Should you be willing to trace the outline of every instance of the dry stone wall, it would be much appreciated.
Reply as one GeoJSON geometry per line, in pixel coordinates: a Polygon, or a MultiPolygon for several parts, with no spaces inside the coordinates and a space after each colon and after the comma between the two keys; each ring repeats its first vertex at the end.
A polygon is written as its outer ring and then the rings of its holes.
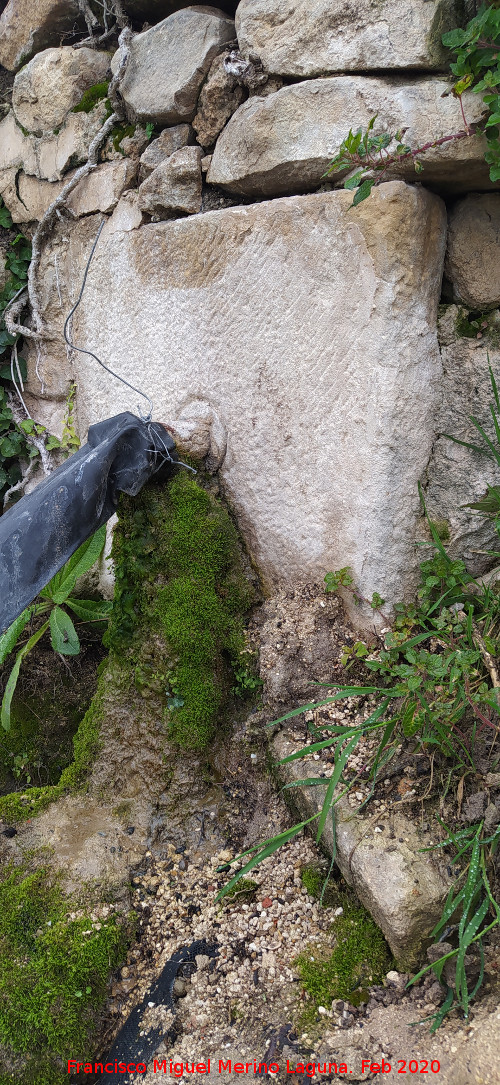
{"type": "MultiPolygon", "coordinates": [[[[464,127],[460,106],[453,95],[441,33],[464,22],[472,5],[454,0],[335,0],[243,0],[218,7],[157,0],[131,0],[122,5],[134,28],[120,90],[130,123],[111,133],[95,170],[77,186],[68,203],[72,217],[62,221],[43,247],[37,286],[48,336],[38,349],[28,344],[27,401],[35,416],[56,429],[62,422],[70,382],[76,379],[81,436],[91,422],[135,405],[135,397],[83,356],[68,356],[61,334],[65,316],[76,297],[101,214],[108,215],[73,330],[74,339],[153,397],[156,414],[217,470],[267,587],[288,579],[321,578],[330,568],[350,564],[363,595],[378,591],[391,603],[414,589],[421,555],[413,543],[423,536],[417,486],[422,481],[433,517],[444,522],[453,550],[481,570],[489,532],[461,505],[480,496],[491,478],[483,463],[439,434],[468,434],[468,414],[487,417],[488,362],[498,362],[500,187],[490,182],[481,138],[473,135],[430,148],[418,178],[411,165],[401,166],[355,210],[349,193],[334,190],[324,171],[350,128],[365,127],[376,113],[379,132],[407,128],[405,139],[414,147],[454,135],[464,127]]],[[[15,222],[32,229],[86,155],[110,108],[92,89],[118,71],[116,38],[76,48],[86,33],[73,0],[42,0],[35,16],[25,0],[10,0],[0,18],[0,63],[15,75],[11,108],[0,123],[0,192],[15,222]]],[[[472,93],[463,98],[469,124],[480,120],[482,101],[472,93]]]]}

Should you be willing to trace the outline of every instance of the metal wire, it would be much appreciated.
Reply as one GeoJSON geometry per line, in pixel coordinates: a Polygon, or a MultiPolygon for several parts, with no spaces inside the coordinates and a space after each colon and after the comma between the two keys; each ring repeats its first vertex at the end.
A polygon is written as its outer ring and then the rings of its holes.
{"type": "Polygon", "coordinates": [[[65,341],[70,348],[80,353],[88,355],[96,361],[105,371],[146,400],[150,408],[148,414],[142,414],[138,406],[138,414],[141,420],[145,422],[150,422],[153,414],[153,404],[150,398],[146,393],[134,386],[107,366],[96,354],[91,351],[76,346],[68,337],[67,330],[70,320],[78,307],[82,299],[90,266],[98,241],[107,218],[103,218],[100,225],[87,262],[79,295],[65,322],[63,332],[65,341]]]}

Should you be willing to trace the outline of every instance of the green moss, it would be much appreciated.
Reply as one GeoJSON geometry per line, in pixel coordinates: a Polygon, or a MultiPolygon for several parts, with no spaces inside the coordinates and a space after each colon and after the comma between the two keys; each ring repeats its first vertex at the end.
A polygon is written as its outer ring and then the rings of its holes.
{"type": "Polygon", "coordinates": [[[0,817],[9,822],[26,820],[38,814],[67,791],[82,785],[95,758],[99,748],[99,723],[102,712],[102,703],[107,676],[102,675],[99,688],[73,739],[74,759],[63,771],[58,782],[51,786],[26,788],[22,793],[15,792],[0,797],[0,817]]]}
{"type": "Polygon", "coordinates": [[[111,137],[113,145],[115,151],[125,154],[121,146],[123,139],[132,137],[135,131],[135,126],[132,124],[126,125],[122,124],[114,127],[111,133],[111,137]]]}
{"type": "Polygon", "coordinates": [[[162,691],[169,737],[186,749],[203,749],[209,744],[229,705],[234,685],[234,669],[241,666],[245,653],[244,616],[252,600],[252,592],[244,574],[236,529],[222,503],[185,473],[179,473],[167,487],[147,486],[138,500],[123,499],[114,551],[116,575],[115,610],[104,642],[121,654],[127,646],[134,661],[135,682],[143,694],[162,691]],[[144,661],[144,647],[156,640],[164,645],[152,661],[144,661]]]}
{"type": "Polygon", "coordinates": [[[431,522],[438,536],[441,541],[445,542],[449,541],[450,537],[450,530],[448,521],[444,519],[438,519],[436,520],[432,520],[431,522]]]}
{"type": "Polygon", "coordinates": [[[336,920],[333,929],[335,946],[333,950],[312,944],[298,957],[294,963],[299,972],[303,987],[311,999],[305,1015],[308,1020],[314,1021],[320,1004],[328,1007],[334,998],[342,998],[356,1005],[367,999],[367,987],[381,982],[393,963],[390,951],[380,930],[364,908],[354,905],[345,898],[343,915],[336,920]]]}
{"type": "Polygon", "coordinates": [[[98,931],[87,914],[71,921],[68,914],[68,906],[57,877],[47,868],[25,863],[21,866],[8,865],[0,874],[0,1041],[8,1050],[27,1057],[26,1071],[9,1079],[23,1084],[57,1085],[68,1077],[61,1061],[90,1050],[95,1038],[98,1013],[104,1002],[110,972],[124,960],[132,929],[115,916],[103,921],[98,931]]]}
{"type": "MultiPolygon", "coordinates": [[[[72,112],[76,113],[81,112],[90,113],[95,107],[100,100],[107,99],[109,85],[109,81],[104,81],[94,85],[86,90],[83,94],[78,104],[74,106],[72,112]]],[[[112,109],[108,100],[107,117],[111,115],[112,109]]]]}
{"type": "Polygon", "coordinates": [[[243,878],[231,889],[227,893],[223,901],[224,906],[230,903],[234,903],[242,898],[247,901],[253,900],[255,896],[256,892],[259,887],[258,883],[250,879],[245,879],[243,878]]]}

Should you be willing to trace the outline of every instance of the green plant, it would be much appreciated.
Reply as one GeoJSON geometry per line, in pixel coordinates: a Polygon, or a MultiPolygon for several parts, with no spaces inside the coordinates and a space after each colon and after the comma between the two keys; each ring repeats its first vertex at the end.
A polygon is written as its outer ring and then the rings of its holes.
{"type": "Polygon", "coordinates": [[[0,638],[0,666],[15,648],[28,623],[49,615],[18,651],[3,696],[0,719],[4,729],[9,731],[12,698],[17,684],[20,668],[27,655],[49,628],[53,650],[63,655],[76,655],[80,650],[80,642],[72,620],[63,605],[70,608],[83,621],[107,621],[112,603],[75,598],[72,593],[78,579],[92,567],[102,551],[105,540],[105,527],[102,527],[76,551],[65,565],[40,593],[41,602],[37,602],[25,609],[0,638]]]}
{"type": "Polygon", "coordinates": [[[403,141],[407,129],[402,127],[395,133],[374,134],[376,115],[372,117],[365,132],[361,127],[355,133],[351,129],[342,143],[336,156],[332,159],[324,176],[355,170],[344,182],[344,188],[354,193],[352,206],[356,206],[368,197],[373,187],[381,183],[390,168],[410,162],[418,175],[424,168],[421,159],[430,149],[476,134],[485,135],[487,142],[486,161],[490,167],[490,180],[500,180],[500,0],[492,0],[482,5],[477,14],[464,29],[455,29],[443,35],[442,41],[457,57],[450,67],[456,80],[450,92],[459,99],[464,125],[463,130],[427,142],[414,150],[403,141]],[[485,119],[478,124],[471,125],[467,122],[462,99],[467,89],[481,94],[486,108],[485,119]]]}
{"type": "Polygon", "coordinates": [[[5,864],[0,875],[0,1040],[10,1051],[23,1056],[26,1068],[16,1080],[44,1085],[62,1082],[65,1076],[60,1060],[74,1057],[75,1051],[87,1050],[95,1043],[97,1016],[105,1000],[107,982],[111,971],[123,961],[131,934],[131,923],[125,923],[115,915],[96,923],[85,908],[73,908],[72,916],[59,878],[46,866],[37,866],[33,859],[26,858],[19,866],[5,864]]]}
{"type": "Polygon", "coordinates": [[[231,701],[235,670],[252,671],[241,662],[248,656],[243,620],[252,598],[252,591],[244,574],[236,529],[223,505],[192,478],[180,471],[166,487],[147,486],[138,500],[121,499],[119,511],[120,525],[114,536],[114,550],[116,585],[112,620],[105,636],[105,646],[130,655],[134,683],[152,691],[161,699],[168,736],[184,748],[202,749],[210,742],[231,701]],[[144,643],[162,641],[161,657],[153,662],[145,658],[144,643]]]}
{"type": "Polygon", "coordinates": [[[109,81],[104,81],[94,85],[86,90],[83,94],[78,104],[72,108],[72,112],[76,113],[81,112],[90,113],[101,100],[106,100],[107,109],[105,119],[111,115],[112,109],[108,97],[109,81]]]}
{"type": "Polygon", "coordinates": [[[303,1015],[302,1024],[314,1021],[319,1005],[330,1006],[333,999],[342,998],[357,1006],[367,998],[367,990],[370,985],[380,984],[393,963],[391,955],[382,933],[363,907],[354,905],[345,898],[343,914],[336,920],[332,929],[335,941],[334,949],[329,948],[324,949],[313,942],[294,962],[300,976],[303,987],[309,996],[310,1003],[303,1015]]]}
{"type": "Polygon", "coordinates": [[[457,946],[450,949],[449,944],[443,946],[444,952],[438,960],[420,970],[409,983],[415,983],[431,969],[440,981],[447,984],[447,994],[442,1006],[432,1017],[431,1032],[435,1032],[448,1012],[456,1005],[468,1016],[470,1004],[480,988],[484,977],[484,957],[483,940],[489,932],[500,924],[500,907],[492,892],[488,873],[491,869],[500,839],[500,826],[492,833],[486,832],[482,820],[479,825],[474,825],[454,833],[445,825],[447,836],[436,847],[454,847],[455,855],[452,861],[459,871],[457,881],[449,892],[442,915],[431,936],[434,941],[441,940],[456,931],[457,946]],[[468,961],[467,956],[471,948],[480,951],[479,973],[473,988],[469,989],[468,961]],[[454,965],[453,986],[442,976],[448,961],[454,965]]]}
{"type": "MultiPolygon", "coordinates": [[[[7,273],[6,280],[0,294],[0,502],[9,488],[19,482],[22,476],[20,460],[28,461],[38,454],[37,450],[27,442],[25,431],[15,423],[9,404],[9,391],[12,387],[12,375],[11,360],[7,362],[5,355],[10,355],[17,338],[7,331],[3,315],[6,307],[16,294],[26,283],[31,254],[30,243],[21,233],[9,241],[5,266],[7,273]]],[[[27,374],[25,360],[16,356],[14,363],[14,374],[17,380],[24,380],[27,374]]],[[[12,219],[0,198],[0,226],[6,229],[12,228],[12,219]]]]}
{"type": "MultiPolygon", "coordinates": [[[[373,747],[364,777],[372,783],[363,805],[370,801],[380,776],[405,740],[446,760],[450,776],[461,776],[475,770],[475,745],[482,734],[497,736],[500,704],[500,680],[495,662],[500,652],[500,593],[473,581],[463,562],[449,558],[435,524],[429,519],[421,493],[433,554],[421,563],[421,582],[415,603],[397,605],[381,650],[370,649],[361,641],[344,650],[343,662],[356,663],[375,678],[375,684],[344,686],[330,683],[333,694],[287,713],[274,724],[339,700],[371,697],[376,706],[360,724],[309,723],[310,743],[283,760],[282,764],[326,751],[335,757],[330,779],[309,777],[285,786],[322,787],[324,795],[321,811],[236,857],[232,862],[247,861],[218,896],[222,897],[258,864],[308,826],[316,823],[318,843],[329,817],[335,834],[335,807],[340,798],[354,787],[360,775],[349,767],[349,760],[361,739],[371,738],[373,747]]],[[[483,966],[473,989],[469,990],[467,953],[474,946],[483,957],[482,940],[500,921],[500,906],[492,892],[488,875],[500,838],[500,829],[487,833],[482,822],[454,834],[450,829],[439,847],[456,846],[454,864],[461,863],[455,887],[451,888],[442,917],[431,936],[438,939],[451,923],[457,944],[440,961],[421,970],[413,983],[432,967],[440,980],[447,960],[455,963],[455,979],[440,1010],[433,1017],[432,1029],[437,1028],[453,1005],[458,1005],[467,1017],[470,1002],[480,988],[483,976],[483,966]]],[[[494,375],[490,367],[493,401],[490,406],[494,434],[492,438],[475,417],[471,417],[482,443],[457,442],[490,458],[500,467],[500,400],[494,375]]],[[[500,534],[500,487],[489,487],[485,498],[469,505],[477,512],[492,518],[500,534]]],[[[327,590],[356,592],[350,570],[346,567],[325,577],[327,590]]]]}
{"type": "MultiPolygon", "coordinates": [[[[61,439],[52,434],[48,435],[45,444],[47,451],[54,449],[60,450],[65,457],[78,450],[80,446],[80,441],[75,426],[74,412],[75,408],[76,384],[72,381],[66,402],[66,410],[63,422],[63,429],[61,439]]],[[[25,432],[32,432],[32,426],[37,430],[42,429],[42,427],[36,427],[34,421],[30,419],[25,422],[20,424],[25,430],[25,432]]]]}

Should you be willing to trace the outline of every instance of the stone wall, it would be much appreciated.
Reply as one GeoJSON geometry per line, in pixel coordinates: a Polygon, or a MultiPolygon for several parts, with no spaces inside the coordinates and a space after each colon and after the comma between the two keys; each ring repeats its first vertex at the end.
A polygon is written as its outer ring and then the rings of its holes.
{"type": "MultiPolygon", "coordinates": [[[[404,139],[414,147],[462,130],[460,104],[453,96],[442,32],[464,22],[471,10],[459,0],[336,0],[246,0],[218,8],[157,1],[146,7],[134,1],[124,6],[136,29],[121,90],[130,125],[109,137],[99,167],[76,188],[69,202],[73,218],[63,220],[44,249],[38,279],[48,337],[39,352],[29,347],[28,403],[35,417],[56,429],[61,425],[70,381],[76,380],[81,435],[92,422],[136,405],[138,399],[86,356],[68,353],[62,339],[63,322],[75,298],[102,213],[108,217],[72,329],[73,339],[153,398],[155,417],[171,425],[219,474],[252,554],[268,588],[282,581],[322,578],[329,569],[349,564],[363,595],[378,591],[391,603],[414,589],[422,554],[414,540],[426,538],[419,507],[418,481],[425,487],[430,515],[444,523],[453,553],[462,553],[475,572],[487,567],[490,533],[463,504],[481,496],[492,476],[484,459],[440,436],[444,432],[471,440],[470,413],[488,419],[489,364],[498,365],[500,190],[489,179],[482,138],[473,135],[429,149],[418,178],[412,166],[400,167],[356,209],[349,194],[325,181],[324,171],[346,134],[377,115],[377,130],[408,128],[404,139]]],[[[30,231],[80,163],[107,113],[105,90],[98,87],[118,68],[110,37],[102,49],[76,48],[82,36],[71,0],[46,0],[37,7],[37,29],[28,3],[10,0],[0,18],[0,62],[15,74],[12,106],[0,123],[0,192],[15,221],[30,231]]],[[[480,119],[482,100],[470,92],[464,100],[468,122],[480,119]]]]}

